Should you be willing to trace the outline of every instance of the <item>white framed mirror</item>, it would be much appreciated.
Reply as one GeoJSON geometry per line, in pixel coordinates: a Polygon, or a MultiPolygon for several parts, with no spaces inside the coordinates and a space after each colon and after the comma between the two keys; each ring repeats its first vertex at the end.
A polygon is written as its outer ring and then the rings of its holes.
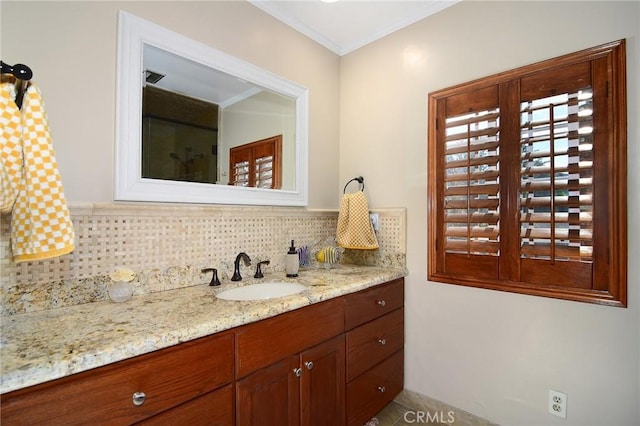
{"type": "Polygon", "coordinates": [[[308,201],[308,90],[303,86],[199,42],[123,11],[119,11],[117,75],[115,167],[114,200],[222,204],[304,206],[308,201]],[[266,168],[267,178],[260,179],[261,171],[233,161],[237,153],[260,142],[277,140],[277,162],[269,156],[266,168]],[[176,119],[163,116],[164,112],[149,107],[149,93],[180,97],[169,103],[183,115],[176,119]],[[212,124],[190,123],[196,114],[190,109],[192,104],[214,106],[213,112],[208,109],[207,117],[217,117],[212,124]],[[238,170],[246,170],[247,180],[243,180],[238,170]],[[152,128],[154,120],[161,124],[152,128]]]}

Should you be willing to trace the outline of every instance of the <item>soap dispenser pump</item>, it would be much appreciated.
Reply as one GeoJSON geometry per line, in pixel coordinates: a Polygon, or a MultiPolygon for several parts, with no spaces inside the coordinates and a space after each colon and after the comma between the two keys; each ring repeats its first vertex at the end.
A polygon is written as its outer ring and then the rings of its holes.
{"type": "Polygon", "coordinates": [[[289,277],[298,277],[299,261],[299,256],[294,245],[294,240],[291,240],[291,245],[287,253],[285,262],[286,276],[289,277]]]}

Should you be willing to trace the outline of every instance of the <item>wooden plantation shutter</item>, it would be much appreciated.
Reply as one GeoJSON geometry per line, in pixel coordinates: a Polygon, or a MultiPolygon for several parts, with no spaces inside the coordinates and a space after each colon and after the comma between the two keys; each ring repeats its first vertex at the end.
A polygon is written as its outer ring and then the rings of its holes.
{"type": "MultiPolygon", "coordinates": [[[[594,110],[590,62],[583,63],[542,73],[521,80],[521,100],[520,143],[521,158],[520,177],[520,235],[521,281],[543,284],[588,288],[592,288],[594,196],[593,188],[595,143],[593,122],[594,110]],[[547,87],[544,91],[539,88],[544,81],[547,87]]],[[[598,95],[606,97],[605,93],[598,95]]]]}
{"type": "Polygon", "coordinates": [[[246,187],[252,186],[251,177],[253,153],[251,149],[241,149],[232,148],[230,154],[231,173],[232,179],[230,185],[246,187]]]}
{"type": "Polygon", "coordinates": [[[280,189],[282,184],[282,169],[281,165],[282,149],[282,134],[272,137],[231,148],[230,151],[230,185],[274,189],[280,189]]]}
{"type": "MultiPolygon", "coordinates": [[[[254,148],[254,156],[255,160],[254,169],[254,177],[255,187],[262,188],[280,188],[279,184],[275,186],[273,185],[275,178],[274,171],[276,170],[275,163],[276,152],[280,149],[275,140],[269,140],[269,143],[259,145],[254,148]]],[[[277,140],[281,141],[281,137],[277,140]]]]}
{"type": "Polygon", "coordinates": [[[441,151],[444,171],[442,193],[443,207],[442,229],[444,248],[440,261],[447,272],[457,275],[465,275],[472,271],[477,276],[497,278],[498,271],[499,239],[499,124],[498,90],[497,86],[449,97],[446,101],[441,151]]]}
{"type": "Polygon", "coordinates": [[[624,44],[622,40],[429,94],[429,238],[428,273],[430,280],[617,306],[626,306],[626,85],[624,44]]]}

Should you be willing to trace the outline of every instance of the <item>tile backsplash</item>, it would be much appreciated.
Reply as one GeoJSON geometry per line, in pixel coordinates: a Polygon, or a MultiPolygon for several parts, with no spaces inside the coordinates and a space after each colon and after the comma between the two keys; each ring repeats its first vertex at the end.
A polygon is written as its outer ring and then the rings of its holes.
{"type": "MultiPolygon", "coordinates": [[[[251,256],[253,265],[262,260],[271,260],[264,273],[283,271],[286,251],[292,238],[299,245],[330,241],[335,235],[338,211],[277,207],[185,206],[114,203],[74,204],[69,205],[76,236],[74,253],[54,259],[16,264],[12,261],[9,238],[10,215],[3,215],[0,224],[0,300],[1,316],[106,300],[110,273],[119,267],[126,267],[136,272],[134,283],[135,295],[207,283],[211,276],[200,273],[202,268],[217,268],[222,282],[230,279],[236,254],[243,251],[251,256]]],[[[374,251],[346,250],[341,262],[348,263],[404,267],[406,251],[406,213],[404,209],[378,209],[380,228],[378,235],[380,248],[374,251]]],[[[253,273],[253,267],[246,267],[246,274],[253,273]]]]}

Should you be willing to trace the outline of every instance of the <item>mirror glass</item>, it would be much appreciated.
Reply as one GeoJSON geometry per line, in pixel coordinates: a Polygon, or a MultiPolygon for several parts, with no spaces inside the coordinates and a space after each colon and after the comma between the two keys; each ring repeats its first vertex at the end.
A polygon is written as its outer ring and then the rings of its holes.
{"type": "Polygon", "coordinates": [[[121,11],[119,15],[117,127],[115,181],[115,200],[270,205],[307,205],[307,149],[308,93],[306,88],[267,71],[162,27],[121,11]]]}

